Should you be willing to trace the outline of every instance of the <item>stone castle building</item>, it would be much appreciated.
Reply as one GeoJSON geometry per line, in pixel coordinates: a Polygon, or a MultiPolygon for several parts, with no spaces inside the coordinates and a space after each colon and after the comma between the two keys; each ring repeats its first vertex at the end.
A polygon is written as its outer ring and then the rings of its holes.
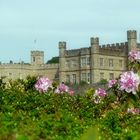
{"type": "Polygon", "coordinates": [[[117,77],[122,73],[120,72],[128,70],[128,55],[129,51],[134,50],[140,50],[140,45],[137,41],[137,32],[134,30],[131,30],[127,31],[127,40],[126,42],[113,44],[101,45],[99,43],[99,38],[97,37],[93,37],[90,39],[90,43],[89,47],[71,50],[67,50],[66,46],[66,42],[59,42],[59,64],[44,64],[44,52],[40,51],[31,51],[31,63],[29,64],[19,63],[21,64],[1,64],[0,67],[0,77],[5,77],[10,79],[25,78],[27,75],[46,76],[52,80],[59,80],[59,82],[76,83],[80,83],[81,81],[85,81],[89,83],[94,83],[98,82],[102,79],[112,79],[117,77]]]}
{"type": "Polygon", "coordinates": [[[31,63],[29,64],[21,62],[17,64],[16,62],[16,64],[12,63],[6,64],[0,64],[0,77],[5,77],[7,79],[19,79],[17,78],[23,79],[27,77],[27,75],[34,76],[46,76],[52,80],[56,79],[57,81],[58,79],[58,72],[59,64],[45,64],[44,61],[44,52],[42,51],[31,51],[31,63]]]}

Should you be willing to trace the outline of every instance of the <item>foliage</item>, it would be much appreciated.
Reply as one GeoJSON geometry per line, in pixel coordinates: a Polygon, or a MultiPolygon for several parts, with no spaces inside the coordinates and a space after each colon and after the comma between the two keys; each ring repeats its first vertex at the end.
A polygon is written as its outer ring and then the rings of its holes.
{"type": "Polygon", "coordinates": [[[0,121],[1,127],[0,132],[1,134],[0,139],[11,139],[11,137],[23,137],[31,139],[70,139],[79,138],[85,129],[92,125],[91,120],[90,118],[88,122],[87,119],[92,117],[92,112],[88,105],[88,100],[83,100],[85,99],[80,96],[76,96],[76,97],[68,95],[69,94],[54,94],[50,93],[44,94],[40,94],[37,92],[29,91],[21,92],[14,90],[12,91],[8,89],[6,90],[1,90],[0,93],[1,104],[2,104],[0,108],[1,111],[0,116],[0,121]],[[87,112],[84,111],[85,108],[87,108],[87,112]],[[91,112],[90,114],[89,111],[91,112]]]}
{"type": "Polygon", "coordinates": [[[92,99],[93,97],[93,93],[94,95],[95,89],[93,88],[88,89],[85,93],[85,97],[89,99],[92,99]]]}
{"type": "Polygon", "coordinates": [[[105,86],[104,87],[107,85],[108,81],[105,79],[101,79],[99,83],[97,83],[101,86],[105,86]]]}
{"type": "MultiPolygon", "coordinates": [[[[17,90],[5,89],[7,90],[0,90],[0,100],[1,104],[0,109],[0,127],[1,125],[0,134],[0,139],[5,139],[9,140],[14,139],[40,139],[55,140],[59,139],[62,140],[64,139],[69,140],[73,139],[77,140],[81,139],[81,137],[88,140],[89,137],[92,136],[92,132],[96,134],[96,138],[99,137],[104,140],[113,139],[135,139],[139,137],[140,130],[139,129],[139,123],[140,117],[136,114],[137,115],[128,114],[126,109],[124,108],[124,104],[119,104],[115,102],[116,99],[114,94],[110,94],[104,97],[103,101],[99,104],[96,104],[90,99],[80,95],[71,96],[68,94],[55,94],[51,92],[44,94],[39,94],[38,92],[29,90],[24,92],[17,90]],[[98,132],[95,130],[99,130],[98,132]],[[83,133],[85,133],[83,137],[83,133]]],[[[140,105],[139,101],[135,102],[135,107],[140,105]]]]}
{"type": "Polygon", "coordinates": [[[47,61],[47,64],[52,64],[59,63],[59,57],[52,57],[51,59],[47,61]]]}

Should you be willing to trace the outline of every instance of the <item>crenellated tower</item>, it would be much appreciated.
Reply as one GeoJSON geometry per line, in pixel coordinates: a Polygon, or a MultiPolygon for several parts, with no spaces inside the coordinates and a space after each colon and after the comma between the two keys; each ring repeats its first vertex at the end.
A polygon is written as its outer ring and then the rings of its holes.
{"type": "Polygon", "coordinates": [[[90,38],[91,52],[91,83],[94,83],[96,80],[96,75],[97,77],[96,72],[96,71],[98,68],[98,63],[99,49],[99,38],[97,37],[94,38],[93,36],[92,38],[90,38]]]}
{"type": "Polygon", "coordinates": [[[59,42],[59,82],[62,83],[60,82],[65,82],[66,81],[65,70],[65,60],[66,62],[65,58],[66,44],[66,42],[59,42]]]}
{"type": "Polygon", "coordinates": [[[93,38],[95,37],[91,37],[90,39],[91,47],[91,52],[94,53],[99,53],[99,38],[97,37],[93,38]]]}
{"type": "Polygon", "coordinates": [[[40,65],[44,64],[44,52],[42,51],[31,51],[31,65],[40,65]]]}
{"type": "Polygon", "coordinates": [[[128,47],[128,52],[130,52],[132,50],[136,50],[137,46],[137,34],[136,30],[128,30],[127,33],[128,47]]]}

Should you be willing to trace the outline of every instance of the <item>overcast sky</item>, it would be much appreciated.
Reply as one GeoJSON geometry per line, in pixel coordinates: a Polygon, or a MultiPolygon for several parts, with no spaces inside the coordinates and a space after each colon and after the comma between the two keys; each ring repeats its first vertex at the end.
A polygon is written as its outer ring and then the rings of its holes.
{"type": "Polygon", "coordinates": [[[67,48],[70,49],[85,47],[89,47],[90,43],[90,37],[100,37],[100,44],[104,44],[121,42],[125,42],[127,39],[126,35],[126,31],[130,29],[136,29],[140,34],[140,0],[0,0],[0,61],[8,63],[10,59],[16,62],[22,60],[26,62],[30,62],[30,50],[41,50],[45,52],[45,62],[49,59],[54,56],[58,56],[58,41],[67,41],[67,48]],[[36,43],[33,41],[36,40],[36,43]]]}

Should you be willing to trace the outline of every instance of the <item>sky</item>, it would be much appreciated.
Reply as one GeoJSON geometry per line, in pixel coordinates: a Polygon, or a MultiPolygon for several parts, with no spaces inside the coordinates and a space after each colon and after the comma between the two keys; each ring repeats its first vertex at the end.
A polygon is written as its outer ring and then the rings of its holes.
{"type": "MultiPolygon", "coordinates": [[[[126,30],[137,30],[139,35],[140,31],[140,0],[0,0],[0,61],[3,63],[7,63],[11,60],[14,62],[20,62],[21,60],[25,62],[30,63],[30,50],[39,50],[44,51],[45,57],[45,62],[46,62],[53,57],[59,55],[58,42],[61,41],[67,41],[67,49],[75,49],[90,46],[90,37],[99,37],[100,44],[108,44],[122,42],[127,42],[126,30]]],[[[138,34],[138,40],[139,42],[140,38],[138,34]]]]}

